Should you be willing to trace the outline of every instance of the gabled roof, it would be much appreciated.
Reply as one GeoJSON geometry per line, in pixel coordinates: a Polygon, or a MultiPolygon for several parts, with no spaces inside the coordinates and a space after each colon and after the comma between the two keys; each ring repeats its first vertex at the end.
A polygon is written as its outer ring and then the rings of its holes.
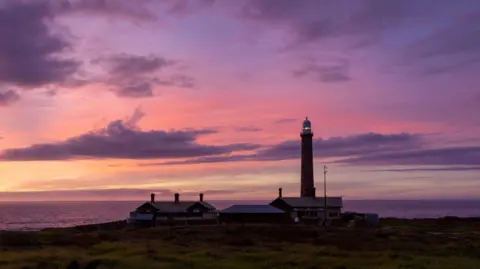
{"type": "Polygon", "coordinates": [[[181,201],[177,203],[173,201],[158,201],[150,204],[154,205],[153,206],[159,210],[159,212],[185,212],[192,204],[193,206],[193,202],[187,201],[181,201]]]}
{"type": "MultiPolygon", "coordinates": [[[[323,208],[324,206],[324,197],[280,197],[276,199],[276,200],[280,199],[290,206],[293,207],[312,207],[323,208]]],[[[327,197],[327,207],[343,207],[343,201],[342,197],[327,197]]]]}
{"type": "Polygon", "coordinates": [[[279,214],[286,213],[282,210],[277,208],[270,205],[234,205],[225,209],[220,212],[222,214],[226,213],[229,214],[243,214],[248,213],[263,214],[261,213],[268,214],[279,214]]]}
{"type": "Polygon", "coordinates": [[[208,209],[209,210],[216,210],[216,207],[207,202],[203,201],[202,202],[198,201],[199,202],[195,202],[200,204],[202,205],[208,209]]]}
{"type": "Polygon", "coordinates": [[[193,206],[195,204],[199,204],[203,206],[209,210],[215,210],[216,208],[212,205],[207,202],[203,201],[204,202],[196,201],[178,201],[180,202],[176,203],[173,201],[157,201],[153,203],[147,201],[147,204],[149,204],[156,208],[159,212],[167,212],[171,213],[176,212],[185,212],[187,211],[189,207],[193,206]]]}

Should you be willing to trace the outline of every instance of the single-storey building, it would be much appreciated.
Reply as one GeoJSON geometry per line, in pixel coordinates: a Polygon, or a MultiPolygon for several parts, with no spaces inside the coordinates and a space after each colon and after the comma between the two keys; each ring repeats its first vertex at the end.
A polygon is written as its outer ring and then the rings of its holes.
{"type": "Polygon", "coordinates": [[[204,195],[201,193],[198,201],[180,201],[179,194],[175,193],[173,201],[155,201],[155,194],[151,194],[151,198],[150,202],[146,202],[138,207],[135,211],[131,212],[129,220],[132,223],[150,222],[154,224],[163,222],[184,221],[191,221],[214,220],[218,217],[218,213],[215,207],[203,199],[204,195]]]}
{"type": "MultiPolygon", "coordinates": [[[[280,209],[288,213],[292,219],[298,218],[300,220],[324,220],[325,198],[323,197],[281,197],[281,188],[279,191],[279,197],[271,202],[270,205],[280,209]]],[[[341,211],[343,207],[343,201],[342,197],[327,197],[326,201],[327,209],[327,219],[339,219],[341,216],[341,211]]]]}
{"type": "Polygon", "coordinates": [[[219,212],[219,219],[220,223],[287,223],[292,221],[288,214],[284,211],[273,206],[269,205],[233,205],[219,212]]]}

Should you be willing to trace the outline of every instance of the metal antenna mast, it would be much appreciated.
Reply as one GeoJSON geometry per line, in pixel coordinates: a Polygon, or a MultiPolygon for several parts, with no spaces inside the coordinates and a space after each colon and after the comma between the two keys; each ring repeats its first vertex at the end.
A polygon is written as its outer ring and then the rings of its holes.
{"type": "Polygon", "coordinates": [[[327,208],[327,192],[326,183],[327,167],[328,166],[324,165],[324,226],[328,225],[327,224],[328,211],[327,208]]]}

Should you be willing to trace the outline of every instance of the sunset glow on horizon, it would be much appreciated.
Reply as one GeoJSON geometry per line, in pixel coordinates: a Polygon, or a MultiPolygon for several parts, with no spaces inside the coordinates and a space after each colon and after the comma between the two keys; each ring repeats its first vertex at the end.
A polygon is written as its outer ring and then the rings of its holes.
{"type": "Polygon", "coordinates": [[[239,200],[274,199],[280,186],[286,196],[298,196],[300,187],[300,129],[306,115],[311,121],[314,134],[315,177],[318,193],[323,192],[323,166],[328,165],[328,193],[346,199],[476,199],[480,197],[480,37],[480,1],[455,1],[363,1],[281,0],[252,0],[78,1],[56,0],[20,1],[0,0],[0,201],[55,200],[147,200],[150,192],[157,192],[159,199],[172,199],[174,192],[189,199],[204,191],[207,200],[239,200]]]}

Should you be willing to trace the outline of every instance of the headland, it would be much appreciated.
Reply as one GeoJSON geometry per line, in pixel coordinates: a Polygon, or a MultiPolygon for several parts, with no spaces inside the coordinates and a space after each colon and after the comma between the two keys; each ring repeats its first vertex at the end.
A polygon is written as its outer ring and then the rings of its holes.
{"type": "Polygon", "coordinates": [[[144,228],[129,228],[116,223],[65,228],[47,229],[36,232],[0,232],[0,267],[5,269],[30,268],[66,268],[70,264],[86,265],[91,263],[89,268],[222,268],[327,268],[335,269],[360,268],[428,268],[444,269],[475,268],[480,264],[480,218],[443,218],[410,220],[396,219],[381,219],[379,227],[325,227],[308,225],[236,224],[217,225],[167,226],[144,228]]]}

